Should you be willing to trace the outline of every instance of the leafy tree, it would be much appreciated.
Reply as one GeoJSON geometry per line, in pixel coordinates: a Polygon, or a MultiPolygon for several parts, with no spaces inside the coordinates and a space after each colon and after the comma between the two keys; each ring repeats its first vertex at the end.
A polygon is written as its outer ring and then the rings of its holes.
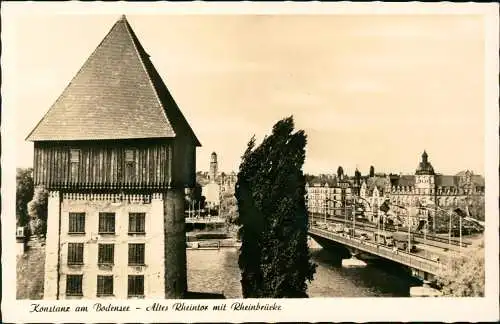
{"type": "Polygon", "coordinates": [[[485,273],[485,267],[484,246],[482,243],[480,246],[451,260],[450,265],[440,272],[437,276],[436,280],[438,285],[445,296],[462,297],[484,297],[485,273]]]}
{"type": "Polygon", "coordinates": [[[201,209],[205,207],[205,196],[202,195],[202,187],[200,183],[196,181],[195,187],[190,191],[188,195],[185,196],[185,210],[187,210],[191,207],[197,209],[199,205],[201,209]]]}
{"type": "Polygon", "coordinates": [[[312,281],[316,265],[311,262],[307,242],[308,216],[305,204],[305,178],[302,172],[305,155],[306,136],[303,130],[294,132],[293,116],[275,123],[271,136],[266,136],[259,146],[255,148],[255,136],[251,139],[240,163],[235,195],[237,199],[239,216],[238,221],[242,243],[239,259],[239,265],[242,275],[243,298],[295,298],[307,297],[306,291],[307,287],[306,280],[312,281]]]}
{"type": "Polygon", "coordinates": [[[469,197],[469,204],[468,209],[471,216],[472,217],[478,220],[483,221],[485,220],[485,206],[484,195],[473,195],[469,197]]]}
{"type": "Polygon", "coordinates": [[[375,175],[375,173],[374,166],[370,166],[369,175],[369,177],[374,177],[375,175]]]}
{"type": "Polygon", "coordinates": [[[339,166],[337,170],[337,175],[339,179],[339,180],[343,178],[344,172],[343,168],[341,167],[343,166],[339,166]]]}
{"type": "Polygon", "coordinates": [[[25,169],[19,167],[16,171],[16,226],[25,226],[29,224],[28,206],[27,206],[29,202],[32,198],[34,193],[34,187],[31,168],[25,169]]]}
{"type": "Polygon", "coordinates": [[[33,199],[28,203],[28,213],[30,217],[30,223],[31,233],[40,236],[45,236],[47,228],[47,218],[48,210],[47,212],[48,198],[48,191],[42,186],[35,187],[33,199]]]}

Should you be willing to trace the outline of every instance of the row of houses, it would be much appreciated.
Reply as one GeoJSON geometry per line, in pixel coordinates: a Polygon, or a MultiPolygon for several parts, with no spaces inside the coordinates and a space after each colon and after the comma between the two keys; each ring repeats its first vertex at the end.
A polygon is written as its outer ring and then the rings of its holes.
{"type": "MultiPolygon", "coordinates": [[[[455,175],[448,175],[436,174],[432,165],[428,159],[428,154],[424,151],[414,175],[376,175],[372,177],[356,178],[347,178],[334,184],[311,182],[306,184],[307,198],[307,205],[309,213],[336,216],[342,216],[346,213],[352,213],[352,200],[357,199],[358,203],[363,205],[365,211],[364,215],[367,220],[375,222],[382,213],[380,206],[388,199],[390,208],[388,214],[403,216],[420,214],[424,217],[428,215],[432,216],[453,207],[469,205],[473,202],[484,205],[485,182],[483,177],[468,170],[460,172],[455,175]],[[424,209],[420,206],[433,206],[433,208],[424,209]]],[[[485,215],[472,215],[480,218],[485,215]]]]}

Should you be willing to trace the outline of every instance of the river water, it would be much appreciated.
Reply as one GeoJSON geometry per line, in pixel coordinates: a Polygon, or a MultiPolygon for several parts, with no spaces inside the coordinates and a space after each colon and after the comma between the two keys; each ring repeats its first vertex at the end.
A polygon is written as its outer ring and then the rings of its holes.
{"type": "MultiPolygon", "coordinates": [[[[313,262],[318,265],[313,280],[308,287],[309,297],[408,297],[410,287],[413,281],[408,277],[399,273],[389,272],[385,269],[372,265],[362,268],[342,268],[340,259],[329,251],[322,249],[311,249],[313,262]]],[[[223,248],[219,250],[187,250],[188,287],[189,291],[198,292],[223,293],[226,298],[241,298],[240,271],[238,265],[238,248],[223,248]]]]}

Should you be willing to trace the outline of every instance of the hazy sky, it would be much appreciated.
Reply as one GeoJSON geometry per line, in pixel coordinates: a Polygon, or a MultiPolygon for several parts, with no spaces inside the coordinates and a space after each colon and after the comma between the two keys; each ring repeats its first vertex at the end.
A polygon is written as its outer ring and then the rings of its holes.
{"type": "MultiPolygon", "coordinates": [[[[470,15],[221,15],[133,15],[127,15],[128,20],[203,146],[197,150],[197,170],[208,170],[210,152],[218,152],[221,171],[237,170],[242,152],[253,133],[260,140],[279,119],[293,114],[297,128],[305,129],[308,137],[305,171],[311,173],[334,173],[340,164],[351,175],[357,166],[364,175],[372,164],[377,171],[413,173],[425,148],[436,172],[451,174],[470,168],[476,173],[484,173],[484,32],[481,17],[470,15]]],[[[119,17],[118,13],[111,15],[21,15],[2,27],[2,33],[15,36],[4,39],[4,48],[11,60],[3,80],[9,87],[7,108],[16,111],[17,166],[32,166],[33,145],[24,139],[49,108],[119,17]]]]}

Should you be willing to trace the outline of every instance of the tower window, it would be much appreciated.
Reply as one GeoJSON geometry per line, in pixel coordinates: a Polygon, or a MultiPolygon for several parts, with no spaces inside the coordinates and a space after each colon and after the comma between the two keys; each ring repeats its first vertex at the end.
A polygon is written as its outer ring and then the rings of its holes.
{"type": "Polygon", "coordinates": [[[140,297],[144,296],[144,276],[142,275],[129,275],[128,278],[128,296],[131,297],[140,297]]]}
{"type": "Polygon", "coordinates": [[[66,295],[71,296],[81,296],[83,295],[82,288],[82,283],[83,275],[67,275],[66,280],[66,295]]]}
{"type": "Polygon", "coordinates": [[[125,173],[126,181],[129,182],[135,182],[136,178],[136,153],[135,149],[126,149],[125,152],[125,173]]]}
{"type": "Polygon", "coordinates": [[[78,149],[71,149],[70,152],[70,171],[71,181],[73,182],[77,182],[78,180],[78,176],[80,163],[81,151],[78,149]]]}
{"type": "Polygon", "coordinates": [[[71,149],[70,152],[70,159],[71,163],[79,163],[80,161],[80,153],[81,153],[79,149],[71,149]]]}
{"type": "Polygon", "coordinates": [[[109,296],[113,295],[113,276],[111,275],[98,275],[97,278],[97,296],[109,296]]]}
{"type": "Polygon", "coordinates": [[[98,251],[98,264],[113,264],[114,262],[114,244],[99,244],[98,251]]]}
{"type": "Polygon", "coordinates": [[[79,265],[83,264],[83,251],[84,247],[83,243],[68,243],[68,265],[79,265]]]}
{"type": "Polygon", "coordinates": [[[114,234],[115,232],[115,213],[99,213],[99,234],[114,234]]]}
{"type": "Polygon", "coordinates": [[[69,213],[69,227],[68,232],[70,233],[77,234],[81,234],[85,233],[85,213],[69,213]]]}
{"type": "Polygon", "coordinates": [[[134,234],[144,234],[145,232],[145,213],[129,213],[129,233],[134,234]]]}
{"type": "Polygon", "coordinates": [[[130,245],[129,243],[128,256],[128,264],[131,265],[144,265],[145,261],[145,244],[143,243],[131,243],[130,245]]]}

